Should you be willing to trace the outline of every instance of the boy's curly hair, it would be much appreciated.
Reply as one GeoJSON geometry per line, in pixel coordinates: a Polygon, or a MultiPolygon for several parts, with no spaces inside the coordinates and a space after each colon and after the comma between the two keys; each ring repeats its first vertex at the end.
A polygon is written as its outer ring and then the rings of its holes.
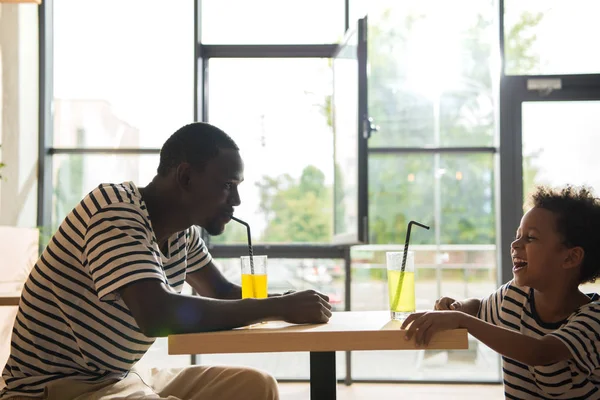
{"type": "Polygon", "coordinates": [[[533,207],[541,208],[551,211],[557,215],[557,230],[562,236],[567,247],[582,247],[584,251],[584,258],[580,267],[580,283],[594,282],[600,275],[600,199],[596,198],[590,188],[584,186],[580,187],[569,185],[559,190],[544,186],[537,186],[530,200],[533,207]]]}

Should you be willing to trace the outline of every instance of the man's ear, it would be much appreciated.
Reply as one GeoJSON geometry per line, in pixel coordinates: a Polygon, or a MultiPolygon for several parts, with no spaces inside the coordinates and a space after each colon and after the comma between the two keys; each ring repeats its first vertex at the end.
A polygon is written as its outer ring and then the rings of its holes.
{"type": "Polygon", "coordinates": [[[578,247],[569,248],[567,251],[567,256],[564,261],[563,266],[566,269],[579,267],[582,263],[584,259],[585,253],[582,247],[576,246],[578,247]]]}
{"type": "Polygon", "coordinates": [[[189,191],[191,184],[191,178],[192,168],[190,164],[186,162],[182,162],[177,166],[176,173],[176,178],[178,186],[184,190],[189,191]]]}

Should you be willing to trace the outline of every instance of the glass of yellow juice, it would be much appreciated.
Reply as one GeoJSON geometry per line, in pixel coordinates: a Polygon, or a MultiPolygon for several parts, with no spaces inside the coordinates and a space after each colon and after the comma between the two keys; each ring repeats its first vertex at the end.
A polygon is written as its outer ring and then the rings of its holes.
{"type": "Polygon", "coordinates": [[[242,276],[241,281],[242,285],[242,298],[267,298],[268,293],[267,276],[267,255],[256,255],[251,258],[248,256],[241,256],[241,272],[242,276]]]}
{"type": "Polygon", "coordinates": [[[403,269],[404,252],[386,252],[386,260],[388,283],[388,289],[391,319],[399,320],[403,320],[411,313],[415,312],[416,307],[415,300],[415,277],[414,254],[412,251],[408,251],[406,255],[405,264],[403,269]]]}

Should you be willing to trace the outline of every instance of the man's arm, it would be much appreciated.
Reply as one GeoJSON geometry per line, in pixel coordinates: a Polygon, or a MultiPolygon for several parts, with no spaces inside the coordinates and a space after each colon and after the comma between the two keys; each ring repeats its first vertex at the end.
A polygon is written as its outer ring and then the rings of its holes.
{"type": "MultiPolygon", "coordinates": [[[[218,299],[241,299],[241,287],[227,280],[215,265],[212,259],[208,264],[196,271],[186,275],[186,281],[196,292],[200,296],[218,299]]],[[[281,296],[281,294],[270,293],[269,297],[281,296]]]]}
{"type": "Polygon", "coordinates": [[[328,321],[331,313],[327,297],[314,291],[305,291],[286,296],[261,299],[225,300],[183,295],[171,291],[164,283],[157,279],[148,279],[133,282],[119,289],[120,294],[142,332],[149,337],[160,337],[174,334],[226,330],[268,320],[283,320],[293,323],[323,323],[328,321]]]}
{"type": "Polygon", "coordinates": [[[212,259],[208,264],[196,271],[186,275],[186,281],[200,296],[218,299],[241,299],[241,287],[227,280],[215,265],[212,259]]]}

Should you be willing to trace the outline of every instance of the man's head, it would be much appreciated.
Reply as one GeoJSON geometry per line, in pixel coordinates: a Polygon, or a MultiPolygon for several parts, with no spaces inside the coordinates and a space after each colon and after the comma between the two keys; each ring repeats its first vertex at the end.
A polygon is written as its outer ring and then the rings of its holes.
{"type": "Polygon", "coordinates": [[[238,146],[225,132],[209,124],[197,122],[184,126],[174,133],[163,145],[160,155],[160,161],[157,171],[159,178],[167,179],[176,184],[178,191],[178,203],[182,209],[177,211],[184,213],[190,224],[199,225],[206,229],[209,234],[217,235],[223,232],[225,225],[230,219],[235,206],[240,205],[240,199],[237,187],[243,180],[243,163],[240,156],[238,146]]]}
{"type": "Polygon", "coordinates": [[[569,186],[556,190],[545,187],[538,187],[531,198],[532,207],[524,216],[512,246],[513,255],[518,261],[515,265],[515,278],[529,281],[524,286],[533,286],[534,281],[543,281],[557,279],[564,279],[573,272],[573,277],[577,284],[591,282],[600,276],[600,208],[600,200],[595,197],[589,189],[569,186]]]}

